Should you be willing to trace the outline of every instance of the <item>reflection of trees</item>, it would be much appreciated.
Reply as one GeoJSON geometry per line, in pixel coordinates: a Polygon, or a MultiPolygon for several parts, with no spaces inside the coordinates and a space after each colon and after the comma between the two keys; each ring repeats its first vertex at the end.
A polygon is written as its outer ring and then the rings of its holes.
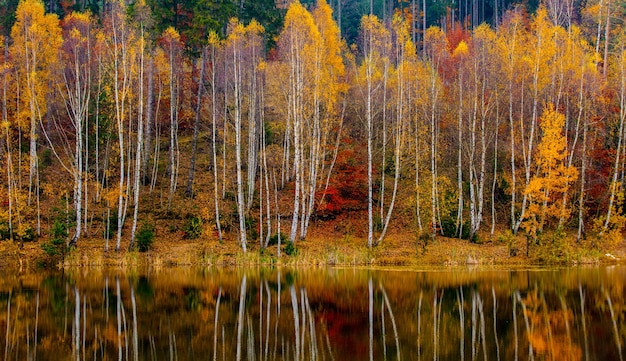
{"type": "Polygon", "coordinates": [[[568,276],[559,278],[547,273],[506,273],[500,282],[473,280],[465,275],[445,282],[441,273],[408,275],[373,271],[287,272],[267,272],[262,275],[252,272],[208,271],[204,273],[187,272],[180,275],[112,276],[84,276],[38,278],[12,283],[0,279],[0,346],[6,360],[101,359],[143,360],[148,359],[234,359],[275,360],[410,359],[437,360],[618,359],[623,358],[625,307],[623,303],[624,288],[622,283],[604,282],[604,277],[580,278],[576,283],[568,276]]]}

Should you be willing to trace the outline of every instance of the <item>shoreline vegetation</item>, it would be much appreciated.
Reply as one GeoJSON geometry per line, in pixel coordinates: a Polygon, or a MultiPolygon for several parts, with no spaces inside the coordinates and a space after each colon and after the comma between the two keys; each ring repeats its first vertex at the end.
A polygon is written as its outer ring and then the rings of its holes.
{"type": "Polygon", "coordinates": [[[626,18],[626,8],[599,1],[571,2],[567,11],[543,1],[529,9],[520,1],[495,1],[490,23],[479,21],[477,4],[472,10],[436,9],[432,0],[422,2],[424,9],[393,1],[379,18],[371,8],[352,20],[352,38],[343,33],[333,8],[342,1],[292,1],[282,10],[271,4],[273,29],[266,16],[243,16],[245,0],[232,16],[212,20],[199,5],[169,26],[166,11],[153,1],[96,1],[94,11],[64,3],[62,11],[51,10],[57,1],[20,0],[11,19],[0,13],[0,89],[0,269],[23,269],[107,266],[127,268],[183,265],[408,266],[439,265],[559,265],[621,263],[626,257],[626,25],[612,20],[626,18]],[[201,19],[202,28],[182,28],[201,19]]]}
{"type": "Polygon", "coordinates": [[[250,244],[245,254],[234,240],[220,241],[203,236],[189,241],[178,235],[162,236],[149,251],[141,252],[123,247],[120,252],[110,251],[106,252],[103,248],[104,240],[95,238],[82,240],[80,247],[72,249],[63,255],[50,256],[41,248],[41,242],[26,242],[21,245],[13,242],[0,242],[0,270],[26,272],[42,269],[111,268],[125,271],[159,269],[173,267],[253,267],[261,266],[310,267],[401,267],[411,269],[465,266],[498,267],[572,266],[626,264],[626,241],[605,252],[586,246],[568,242],[559,244],[559,249],[541,252],[534,248],[530,257],[526,257],[523,251],[525,240],[520,237],[508,239],[501,237],[496,240],[478,243],[453,238],[439,237],[425,245],[410,234],[391,234],[385,243],[375,248],[365,247],[365,237],[344,236],[313,238],[300,241],[290,250],[288,244],[282,244],[280,257],[277,253],[277,244],[261,250],[258,244],[250,244]]]}

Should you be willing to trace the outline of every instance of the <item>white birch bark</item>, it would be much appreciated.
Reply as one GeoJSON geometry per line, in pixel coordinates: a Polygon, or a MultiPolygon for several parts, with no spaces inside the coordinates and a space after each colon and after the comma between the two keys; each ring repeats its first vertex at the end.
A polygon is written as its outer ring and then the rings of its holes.
{"type": "Polygon", "coordinates": [[[137,125],[138,124],[136,145],[134,182],[133,187],[133,202],[134,206],[133,213],[133,219],[131,231],[131,238],[129,246],[129,250],[133,250],[135,245],[135,238],[137,227],[138,219],[139,201],[141,172],[142,168],[142,153],[144,146],[143,142],[144,130],[144,73],[145,47],[143,30],[143,25],[141,25],[140,32],[139,76],[138,83],[139,96],[137,125]]]}
{"type": "Polygon", "coordinates": [[[239,238],[244,254],[246,251],[246,241],[245,208],[245,202],[243,188],[241,151],[242,105],[241,95],[242,81],[241,64],[242,62],[240,44],[236,40],[232,46],[233,85],[234,104],[235,136],[236,177],[237,193],[237,205],[239,228],[239,238]]]}

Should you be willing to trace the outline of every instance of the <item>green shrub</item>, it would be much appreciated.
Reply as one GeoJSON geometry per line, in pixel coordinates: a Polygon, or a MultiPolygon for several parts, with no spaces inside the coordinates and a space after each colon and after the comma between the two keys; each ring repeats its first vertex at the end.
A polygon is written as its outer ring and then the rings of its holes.
{"type": "Polygon", "coordinates": [[[9,223],[6,221],[0,221],[0,240],[6,240],[10,239],[10,234],[9,223]]]}
{"type": "MultiPolygon", "coordinates": [[[[268,246],[273,245],[277,245],[278,243],[279,234],[278,233],[274,233],[276,234],[271,235],[268,244],[268,246]]],[[[287,236],[286,236],[281,232],[280,234],[281,244],[286,242],[287,240],[287,236]]]]}
{"type": "Polygon", "coordinates": [[[23,235],[21,237],[21,241],[24,242],[29,242],[34,241],[36,237],[36,233],[34,228],[31,226],[27,226],[27,227],[24,231],[23,235]]]}
{"type": "MultiPolygon", "coordinates": [[[[456,219],[456,215],[451,215],[446,217],[442,217],[441,224],[441,228],[444,236],[447,237],[454,238],[458,236],[457,232],[456,219]]],[[[462,226],[460,238],[462,239],[469,240],[474,243],[478,242],[478,237],[476,233],[470,238],[470,224],[469,220],[465,220],[462,224],[462,226]]]]}
{"type": "Polygon", "coordinates": [[[287,240],[286,245],[284,251],[284,253],[288,255],[289,256],[294,256],[298,254],[298,250],[294,242],[288,241],[287,240]]]}
{"type": "Polygon", "coordinates": [[[144,223],[137,232],[135,238],[136,236],[136,247],[139,252],[146,252],[150,250],[152,246],[154,239],[155,233],[155,229],[154,225],[150,224],[144,223]]]}
{"type": "Polygon", "coordinates": [[[105,229],[103,236],[107,239],[112,239],[115,235],[118,229],[117,212],[117,210],[110,212],[110,217],[109,215],[108,219],[104,225],[105,229]]]}
{"type": "Polygon", "coordinates": [[[202,218],[195,216],[187,219],[187,222],[183,230],[185,239],[197,239],[202,233],[202,218]]]}
{"type": "Polygon", "coordinates": [[[65,250],[65,241],[69,235],[69,229],[70,225],[59,215],[57,215],[52,228],[52,237],[50,241],[42,243],[41,247],[47,255],[52,257],[62,255],[65,250]]]}

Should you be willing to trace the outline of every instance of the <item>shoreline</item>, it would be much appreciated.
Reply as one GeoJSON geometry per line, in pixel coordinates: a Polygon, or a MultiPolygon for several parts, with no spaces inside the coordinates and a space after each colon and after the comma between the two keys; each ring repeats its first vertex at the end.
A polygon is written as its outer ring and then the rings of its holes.
{"type": "Polygon", "coordinates": [[[364,239],[346,236],[312,238],[296,242],[295,253],[289,255],[283,243],[280,259],[275,244],[262,251],[257,243],[248,244],[248,251],[244,254],[234,239],[221,242],[203,237],[193,240],[174,238],[156,239],[152,248],[148,252],[128,251],[126,241],[118,253],[114,249],[104,252],[104,239],[93,238],[81,240],[76,248],[69,251],[64,257],[47,255],[40,246],[44,241],[25,242],[21,248],[18,242],[0,241],[0,270],[35,271],[41,269],[63,269],[101,267],[125,269],[129,270],[174,267],[216,266],[221,267],[256,266],[317,267],[404,267],[408,268],[474,266],[522,267],[626,264],[626,249],[624,241],[608,250],[602,250],[569,243],[565,246],[565,255],[560,258],[546,259],[539,249],[533,251],[529,258],[521,251],[519,239],[512,244],[499,241],[491,241],[478,244],[463,240],[439,237],[425,245],[418,243],[413,236],[399,234],[391,236],[380,245],[369,250],[364,239]]]}

